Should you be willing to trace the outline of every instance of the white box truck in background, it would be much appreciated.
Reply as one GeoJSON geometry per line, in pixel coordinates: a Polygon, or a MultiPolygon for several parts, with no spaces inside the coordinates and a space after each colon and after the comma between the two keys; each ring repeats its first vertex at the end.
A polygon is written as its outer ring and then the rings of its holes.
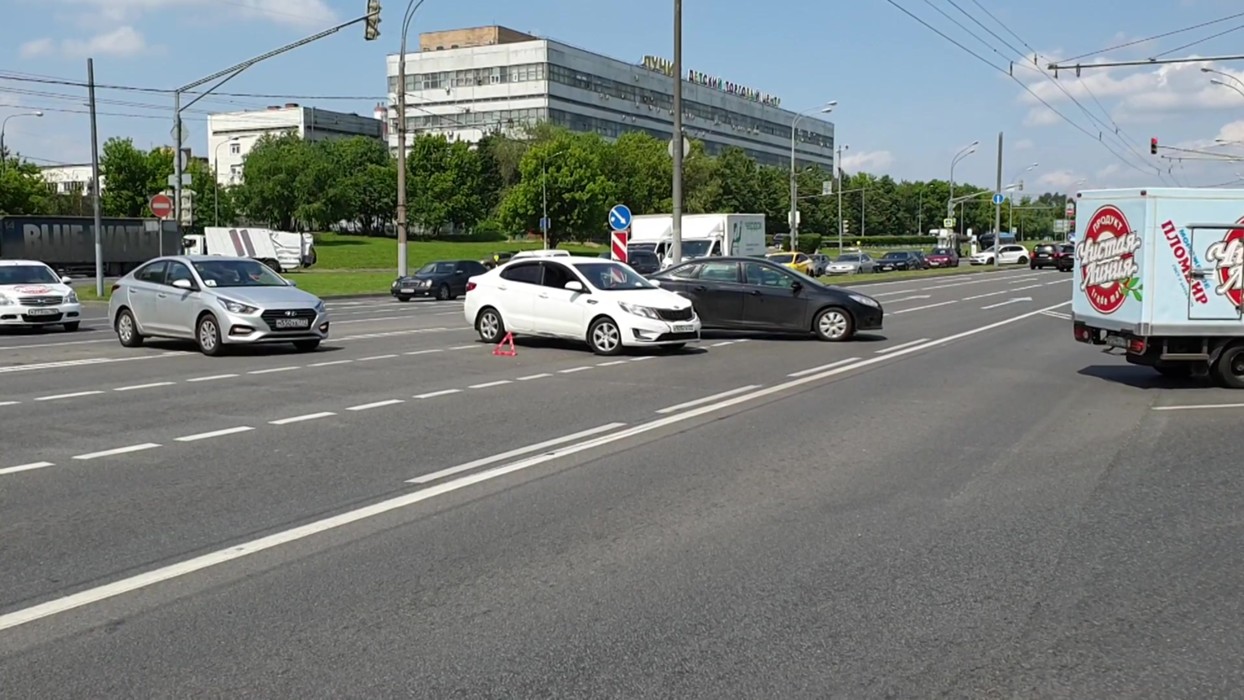
{"type": "Polygon", "coordinates": [[[1181,376],[1207,372],[1225,386],[1244,389],[1244,191],[1203,188],[1155,188],[1087,191],[1078,194],[1077,210],[1084,214],[1079,240],[1076,244],[1072,301],[1073,333],[1077,341],[1121,351],[1129,363],[1152,367],[1164,375],[1181,376]]]}
{"type": "Polygon", "coordinates": [[[183,237],[183,249],[186,254],[248,257],[262,262],[278,272],[292,271],[315,264],[317,257],[312,234],[272,230],[264,228],[240,228],[206,227],[203,234],[191,234],[183,237]]]}
{"type": "MultiPolygon", "coordinates": [[[[682,254],[683,260],[712,256],[750,256],[763,257],[767,252],[764,214],[700,214],[682,216],[682,254]]],[[[670,214],[633,216],[629,244],[637,246],[653,246],[665,269],[679,261],[670,260],[673,220],[670,214]]]]}

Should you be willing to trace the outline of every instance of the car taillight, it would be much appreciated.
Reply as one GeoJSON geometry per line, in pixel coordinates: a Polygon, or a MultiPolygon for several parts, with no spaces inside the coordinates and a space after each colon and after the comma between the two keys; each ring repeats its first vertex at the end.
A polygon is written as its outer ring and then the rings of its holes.
{"type": "Polygon", "coordinates": [[[468,281],[466,287],[466,292],[470,292],[475,289],[477,285],[474,282],[468,281]]]}
{"type": "Polygon", "coordinates": [[[1147,340],[1144,338],[1133,338],[1129,341],[1128,348],[1128,352],[1135,354],[1144,354],[1147,348],[1147,340]]]}

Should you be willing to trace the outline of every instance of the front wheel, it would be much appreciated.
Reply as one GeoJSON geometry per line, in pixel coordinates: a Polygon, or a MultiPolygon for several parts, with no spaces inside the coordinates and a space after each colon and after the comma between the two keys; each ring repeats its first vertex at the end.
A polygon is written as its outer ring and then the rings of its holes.
{"type": "Polygon", "coordinates": [[[1222,351],[1212,369],[1212,377],[1225,387],[1235,389],[1244,389],[1244,345],[1232,345],[1222,351]]]}
{"type": "Polygon", "coordinates": [[[476,322],[476,330],[481,340],[486,343],[495,344],[500,342],[505,333],[504,323],[498,311],[490,307],[481,311],[476,322]]]}
{"type": "Polygon", "coordinates": [[[442,283],[438,288],[436,296],[436,299],[443,301],[451,299],[451,291],[448,285],[442,283]]]}
{"type": "Polygon", "coordinates": [[[223,345],[219,325],[215,316],[211,314],[206,314],[197,322],[195,335],[197,345],[201,353],[208,356],[219,356],[223,351],[223,345]]]}
{"type": "Polygon", "coordinates": [[[129,309],[123,309],[118,315],[115,324],[115,329],[118,339],[122,346],[130,348],[141,346],[144,341],[143,337],[139,334],[134,317],[129,309]]]}
{"type": "Polygon", "coordinates": [[[406,303],[412,300],[410,296],[396,296],[397,300],[402,303],[406,303]]]}
{"type": "Polygon", "coordinates": [[[836,307],[830,307],[819,312],[813,323],[813,330],[819,339],[830,342],[837,342],[848,340],[854,333],[852,318],[849,313],[843,309],[836,307]]]}
{"type": "Polygon", "coordinates": [[[66,332],[75,332],[79,330],[80,326],[80,322],[69,322],[62,325],[66,332]]]}
{"type": "Polygon", "coordinates": [[[588,330],[587,339],[589,345],[594,353],[604,356],[618,355],[622,349],[621,332],[615,321],[607,317],[602,317],[593,322],[588,330]]]}
{"type": "Polygon", "coordinates": [[[317,339],[312,339],[310,340],[302,340],[293,342],[293,345],[296,350],[300,352],[311,352],[317,350],[321,343],[321,340],[317,339]]]}

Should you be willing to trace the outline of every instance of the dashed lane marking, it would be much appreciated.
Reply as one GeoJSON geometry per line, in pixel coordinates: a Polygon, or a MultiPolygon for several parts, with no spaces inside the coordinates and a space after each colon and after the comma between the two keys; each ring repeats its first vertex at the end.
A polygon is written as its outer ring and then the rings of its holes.
{"type": "Polygon", "coordinates": [[[553,375],[549,373],[541,373],[537,374],[521,377],[516,380],[521,382],[534,380],[539,379],[552,377],[553,375]]]}
{"type": "Polygon", "coordinates": [[[55,466],[54,463],[42,461],[9,467],[0,469],[0,475],[4,475],[45,468],[55,466]]]}
{"type": "Polygon", "coordinates": [[[120,392],[124,392],[148,389],[175,385],[173,381],[161,381],[136,385],[132,385],[114,388],[113,391],[120,392]]]}
{"type": "Polygon", "coordinates": [[[320,367],[336,366],[348,364],[352,364],[355,360],[347,359],[342,360],[338,360],[321,362],[310,364],[309,367],[317,368],[320,367]]]}
{"type": "Polygon", "coordinates": [[[512,383],[511,380],[497,380],[499,381],[494,381],[471,385],[467,388],[475,390],[491,388],[512,383]]]}
{"type": "Polygon", "coordinates": [[[353,406],[346,409],[346,410],[354,412],[369,410],[396,405],[403,403],[405,402],[400,399],[391,399],[353,406]]]}
{"type": "Polygon", "coordinates": [[[506,452],[475,460],[407,480],[407,483],[422,484],[442,479],[449,476],[535,452],[577,440],[625,427],[625,423],[611,423],[573,434],[510,450],[506,452]]]}
{"type": "Polygon", "coordinates": [[[918,311],[930,309],[949,305],[957,303],[958,300],[951,300],[949,301],[931,304],[894,311],[889,312],[893,315],[903,314],[918,311]]]}
{"type": "Polygon", "coordinates": [[[661,414],[673,413],[682,410],[750,391],[758,388],[762,385],[749,385],[729,390],[712,395],[678,404],[657,410],[656,413],[661,414]]]}
{"type": "Polygon", "coordinates": [[[238,377],[238,374],[222,374],[216,375],[198,377],[184,380],[189,383],[195,383],[215,381],[234,378],[238,377]]]}
{"type": "Polygon", "coordinates": [[[301,366],[284,366],[280,367],[249,371],[248,374],[253,375],[259,375],[277,373],[297,370],[301,369],[301,366]]]}
{"type": "Polygon", "coordinates": [[[419,399],[429,399],[461,393],[462,389],[448,389],[416,395],[412,398],[419,399]]]}
{"type": "Polygon", "coordinates": [[[786,376],[793,378],[799,378],[815,374],[860,360],[857,356],[823,365],[791,373],[786,376]]]}
{"type": "Polygon", "coordinates": [[[229,428],[195,434],[174,438],[179,442],[192,442],[219,437],[222,437],[251,431],[255,429],[250,426],[238,426],[229,428]]]}
{"type": "Polygon", "coordinates": [[[875,351],[875,354],[881,355],[893,352],[915,345],[926,342],[930,339],[927,338],[922,338],[920,339],[888,347],[875,351]]]}
{"type": "Polygon", "coordinates": [[[361,363],[366,362],[398,358],[398,354],[386,354],[384,355],[379,355],[360,358],[357,361],[361,363]]]}
{"type": "Polygon", "coordinates": [[[592,369],[592,366],[579,366],[581,367],[576,367],[557,371],[561,374],[570,374],[585,371],[592,369]]]}
{"type": "Polygon", "coordinates": [[[50,401],[77,398],[96,395],[104,393],[102,390],[92,390],[90,391],[84,391],[62,394],[38,397],[33,400],[37,401],[50,401]]]}
{"type": "Polygon", "coordinates": [[[90,460],[107,457],[133,453],[161,447],[161,445],[156,443],[143,443],[134,445],[73,456],[74,460],[90,460]]]}
{"type": "Polygon", "coordinates": [[[304,422],[335,416],[336,414],[332,412],[317,412],[308,414],[269,421],[269,424],[278,426],[304,422]]]}

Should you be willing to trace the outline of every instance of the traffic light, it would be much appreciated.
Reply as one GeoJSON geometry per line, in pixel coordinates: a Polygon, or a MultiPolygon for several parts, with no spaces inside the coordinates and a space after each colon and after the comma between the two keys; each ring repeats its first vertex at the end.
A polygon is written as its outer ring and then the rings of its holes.
{"type": "Polygon", "coordinates": [[[381,6],[379,0],[368,0],[365,27],[365,41],[371,41],[377,39],[381,33],[379,27],[381,20],[380,16],[381,6]]]}
{"type": "Polygon", "coordinates": [[[1151,155],[1157,155],[1158,151],[1158,139],[1154,136],[1151,140],[1151,155]]]}

